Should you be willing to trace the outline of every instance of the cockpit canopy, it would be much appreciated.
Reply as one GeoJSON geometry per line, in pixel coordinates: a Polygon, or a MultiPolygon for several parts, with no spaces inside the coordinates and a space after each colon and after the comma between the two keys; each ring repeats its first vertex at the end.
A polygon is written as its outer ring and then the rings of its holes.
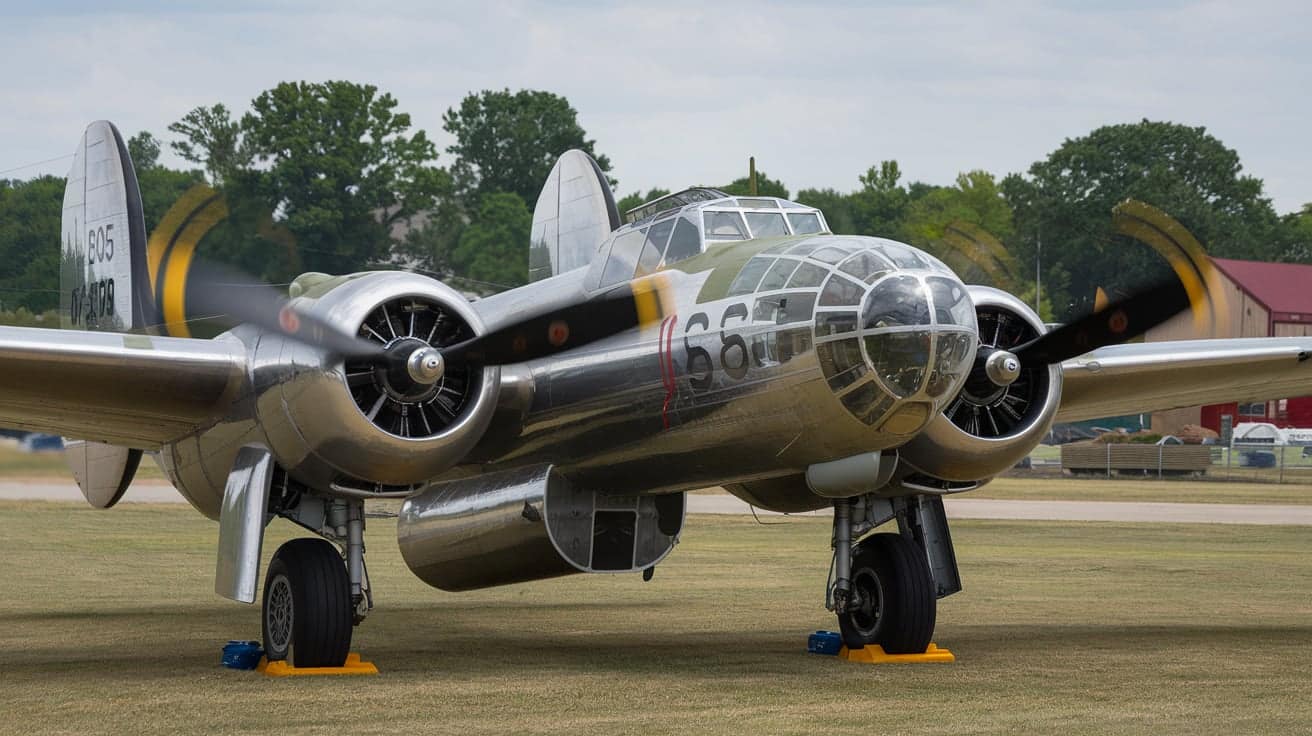
{"type": "Polygon", "coordinates": [[[715,189],[695,188],[668,195],[626,212],[627,224],[616,230],[599,248],[587,281],[589,288],[603,288],[625,282],[702,253],[712,244],[760,238],[829,233],[828,225],[818,209],[775,197],[735,197],[715,189]]]}

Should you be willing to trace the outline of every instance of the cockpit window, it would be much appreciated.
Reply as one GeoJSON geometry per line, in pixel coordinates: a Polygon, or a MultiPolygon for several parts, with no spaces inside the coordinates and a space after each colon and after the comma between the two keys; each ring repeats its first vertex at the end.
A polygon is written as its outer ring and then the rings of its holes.
{"type": "Polygon", "coordinates": [[[758,291],[774,290],[783,288],[794,271],[798,266],[800,262],[789,259],[780,259],[768,271],[758,287],[758,291]]]}
{"type": "Polygon", "coordinates": [[[774,259],[764,258],[753,258],[740,271],[727,292],[726,296],[735,296],[753,292],[764,274],[774,262],[774,259]]]}
{"type": "Polygon", "coordinates": [[[918,392],[925,375],[925,367],[929,359],[931,332],[921,331],[876,334],[863,337],[866,352],[882,383],[899,398],[905,398],[918,392]]]}
{"type": "Polygon", "coordinates": [[[939,324],[965,326],[973,329],[976,323],[974,307],[964,287],[954,280],[940,277],[931,277],[926,279],[934,302],[935,320],[939,324]]]}
{"type": "Polygon", "coordinates": [[[929,264],[921,258],[908,246],[891,241],[884,241],[871,246],[899,267],[911,269],[926,269],[930,268],[929,264]]]}
{"type": "Polygon", "coordinates": [[[861,298],[864,294],[864,287],[834,273],[820,295],[820,306],[842,306],[847,305],[854,306],[860,303],[861,298]]]}
{"type": "Polygon", "coordinates": [[[632,231],[619,236],[610,250],[599,286],[602,288],[630,280],[634,277],[640,252],[646,240],[646,229],[632,231]]]}
{"type": "Polygon", "coordinates": [[[737,201],[737,206],[745,208],[770,208],[777,209],[779,206],[775,200],[766,198],[739,198],[737,201]]]}
{"type": "Polygon", "coordinates": [[[871,283],[880,276],[892,270],[891,264],[889,264],[881,258],[868,251],[863,251],[843,262],[840,270],[866,282],[871,283]]]}
{"type": "Polygon", "coordinates": [[[754,238],[780,236],[789,235],[782,213],[770,213],[748,212],[746,218],[754,238]]]}
{"type": "Polygon", "coordinates": [[[648,231],[647,240],[643,248],[637,267],[636,276],[643,276],[654,272],[659,268],[665,249],[668,240],[676,222],[675,218],[669,218],[653,225],[648,231]]]}
{"type": "Polygon", "coordinates": [[[919,280],[912,276],[894,276],[877,283],[867,298],[863,313],[863,326],[867,329],[930,324],[929,307],[924,289],[919,280]]]}
{"type": "Polygon", "coordinates": [[[806,212],[808,213],[787,213],[788,220],[795,234],[809,234],[822,232],[819,216],[814,213],[806,212]]]}
{"type": "Polygon", "coordinates": [[[677,221],[665,255],[665,261],[667,265],[675,263],[697,255],[701,253],[701,239],[695,224],[684,217],[680,217],[677,221]]]}
{"type": "Polygon", "coordinates": [[[707,240],[744,240],[748,238],[746,227],[741,214],[734,212],[726,212],[706,211],[703,213],[705,234],[707,240]]]}
{"type": "Polygon", "coordinates": [[[798,288],[817,287],[822,283],[824,278],[828,273],[826,269],[809,263],[804,263],[793,275],[788,284],[788,288],[798,288]]]}

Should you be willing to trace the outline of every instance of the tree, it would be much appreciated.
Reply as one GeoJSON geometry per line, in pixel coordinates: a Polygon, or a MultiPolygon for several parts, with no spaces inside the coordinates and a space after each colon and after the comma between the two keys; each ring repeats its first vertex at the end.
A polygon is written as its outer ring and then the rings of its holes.
{"type": "Polygon", "coordinates": [[[452,259],[455,272],[468,278],[473,285],[494,291],[527,283],[529,245],[532,217],[522,198],[514,192],[493,192],[484,196],[472,223],[464,229],[452,259]]]}
{"type": "Polygon", "coordinates": [[[443,115],[444,127],[457,141],[447,149],[455,158],[452,169],[457,190],[470,210],[480,209],[483,196],[493,192],[517,193],[526,204],[535,204],[541,188],[557,158],[568,149],[581,149],[593,157],[603,172],[610,172],[610,159],[595,152],[595,141],[589,140],[577,120],[577,114],[564,97],[546,91],[505,89],[501,91],[485,91],[465,97],[458,108],[451,108],[443,115]]]}
{"type": "Polygon", "coordinates": [[[61,215],[65,181],[63,177],[44,176],[25,181],[0,180],[0,302],[5,310],[21,307],[36,313],[57,308],[59,301],[59,269],[61,250],[61,215]]]}
{"type": "Polygon", "coordinates": [[[818,209],[822,212],[831,231],[836,234],[858,234],[853,209],[853,194],[843,194],[832,188],[824,189],[806,189],[798,191],[795,201],[818,209]]]}
{"type": "Polygon", "coordinates": [[[1164,261],[1148,248],[1113,233],[1111,215],[1113,206],[1131,197],[1161,209],[1182,223],[1215,256],[1266,259],[1278,257],[1278,220],[1258,178],[1243,175],[1238,155],[1202,128],[1144,120],[1138,123],[1102,127],[1081,138],[1066,141],[1044,160],[1034,163],[1025,176],[1012,175],[1003,180],[1001,189],[1014,210],[1017,235],[1011,247],[1020,262],[1034,264],[1040,247],[1046,285],[1058,317],[1065,320],[1091,309],[1095,288],[1100,286],[1112,293],[1167,273],[1164,261]]]}
{"type": "Polygon", "coordinates": [[[1312,262],[1312,202],[1304,205],[1301,211],[1287,215],[1282,220],[1282,249],[1281,260],[1297,262],[1312,262]]]}
{"type": "MultiPolygon", "coordinates": [[[[757,178],[757,195],[777,197],[785,199],[789,199],[789,191],[781,181],[770,179],[761,169],[756,172],[757,178]]],[[[735,196],[746,196],[751,195],[750,186],[750,177],[742,177],[725,186],[717,187],[722,191],[735,196]]]]}
{"type": "Polygon", "coordinates": [[[671,194],[669,190],[658,188],[652,188],[644,195],[639,191],[634,192],[620,199],[617,203],[617,208],[622,219],[628,210],[630,210],[664,196],[671,194]]]}
{"type": "Polygon", "coordinates": [[[158,166],[158,160],[161,150],[161,144],[149,131],[141,131],[128,139],[127,144],[128,152],[134,167],[138,171],[158,166]]]}
{"type": "Polygon", "coordinates": [[[884,160],[877,166],[872,166],[859,179],[863,187],[852,195],[851,210],[856,234],[886,237],[898,237],[911,198],[907,189],[900,184],[901,174],[900,168],[895,160],[884,160]]]}
{"type": "Polygon", "coordinates": [[[240,123],[233,119],[224,104],[217,104],[210,107],[197,107],[190,111],[180,120],[170,125],[168,130],[182,137],[171,143],[171,147],[183,158],[203,167],[211,184],[216,187],[221,187],[240,172],[250,168],[253,153],[244,142],[240,123]]]}
{"type": "Polygon", "coordinates": [[[944,260],[967,282],[985,283],[1011,291],[1017,291],[1023,285],[1016,280],[1018,267],[1001,242],[1013,234],[1012,213],[993,176],[987,172],[977,170],[958,175],[955,186],[934,188],[918,199],[909,202],[901,229],[902,236],[908,242],[932,253],[944,260]]]}
{"type": "Polygon", "coordinates": [[[252,154],[251,186],[294,236],[298,253],[305,269],[339,272],[360,268],[390,255],[390,228],[422,211],[431,210],[444,187],[443,174],[432,165],[437,151],[422,129],[410,134],[411,116],[396,111],[397,101],[389,94],[379,94],[376,87],[341,81],[283,83],[258,95],[241,124],[242,144],[252,154]]]}
{"type": "Polygon", "coordinates": [[[127,145],[136,175],[143,205],[143,211],[147,236],[152,233],[167,210],[192,186],[204,179],[200,171],[181,171],[170,169],[159,164],[158,160],[162,147],[160,141],[147,131],[142,131],[128,139],[127,145]]]}

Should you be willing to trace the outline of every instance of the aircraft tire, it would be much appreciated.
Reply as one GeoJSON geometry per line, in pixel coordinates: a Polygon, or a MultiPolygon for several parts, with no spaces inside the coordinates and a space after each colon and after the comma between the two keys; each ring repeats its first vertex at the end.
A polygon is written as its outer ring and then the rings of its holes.
{"type": "Polygon", "coordinates": [[[853,589],[860,591],[863,605],[838,617],[843,640],[850,650],[870,644],[878,644],[889,654],[925,652],[932,638],[936,615],[936,593],[926,554],[915,542],[898,534],[881,533],[869,536],[858,544],[853,555],[852,574],[853,589]]]}
{"type": "Polygon", "coordinates": [[[271,661],[292,658],[294,667],[335,667],[344,664],[350,646],[353,616],[349,580],[343,559],[335,546],[323,539],[302,538],[285,542],[272,557],[266,577],[262,609],[263,638],[266,657],[271,661]]]}

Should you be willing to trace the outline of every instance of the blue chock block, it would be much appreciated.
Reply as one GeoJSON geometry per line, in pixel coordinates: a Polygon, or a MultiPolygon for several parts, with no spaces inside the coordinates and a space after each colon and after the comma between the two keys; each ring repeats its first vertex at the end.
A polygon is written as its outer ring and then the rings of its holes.
{"type": "Polygon", "coordinates": [[[836,632],[826,631],[817,631],[808,637],[807,652],[815,654],[834,655],[838,655],[842,647],[842,638],[840,634],[836,632]]]}
{"type": "Polygon", "coordinates": [[[223,648],[222,666],[229,668],[244,670],[255,670],[263,654],[260,642],[254,641],[230,640],[223,648]]]}

